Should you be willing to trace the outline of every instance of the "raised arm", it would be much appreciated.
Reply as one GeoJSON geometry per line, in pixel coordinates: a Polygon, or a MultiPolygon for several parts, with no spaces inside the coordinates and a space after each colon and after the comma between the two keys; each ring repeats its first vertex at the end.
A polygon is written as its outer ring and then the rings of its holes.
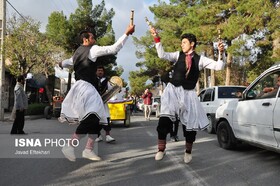
{"type": "Polygon", "coordinates": [[[199,65],[200,65],[200,69],[205,68],[216,70],[220,70],[224,69],[226,56],[225,57],[224,48],[224,44],[221,42],[219,42],[218,45],[219,54],[218,55],[218,61],[216,61],[212,59],[202,56],[201,57],[199,65]]]}
{"type": "Polygon", "coordinates": [[[179,51],[175,52],[165,52],[162,45],[160,41],[160,38],[155,28],[153,27],[152,26],[150,30],[152,37],[153,35],[154,40],[156,44],[155,45],[158,55],[159,58],[167,60],[171,62],[176,62],[178,60],[179,56],[179,51]]]}
{"type": "Polygon", "coordinates": [[[126,30],[124,34],[112,45],[108,46],[101,46],[95,45],[91,47],[89,57],[92,61],[96,61],[96,58],[102,56],[106,55],[115,54],[119,52],[120,50],[124,45],[129,35],[132,35],[130,34],[134,33],[135,25],[129,25],[126,30]]]}

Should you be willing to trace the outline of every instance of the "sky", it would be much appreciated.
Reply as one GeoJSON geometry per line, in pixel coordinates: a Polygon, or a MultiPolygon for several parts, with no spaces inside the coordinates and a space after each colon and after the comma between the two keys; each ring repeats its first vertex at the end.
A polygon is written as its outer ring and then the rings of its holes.
{"type": "MultiPolygon", "coordinates": [[[[140,37],[144,35],[149,29],[147,24],[145,21],[145,17],[148,17],[149,20],[153,20],[154,16],[149,10],[149,6],[156,4],[158,4],[158,0],[105,0],[105,3],[107,10],[113,8],[115,12],[115,15],[113,19],[113,28],[115,32],[116,39],[120,37],[124,34],[125,30],[129,23],[130,19],[130,12],[133,8],[134,12],[134,23],[136,27],[133,36],[140,37]]],[[[49,15],[54,11],[63,11],[64,14],[68,16],[72,13],[74,13],[77,7],[77,3],[76,0],[7,0],[7,17],[17,12],[10,6],[12,5],[18,12],[24,16],[30,16],[35,20],[41,23],[41,31],[44,32],[48,19],[49,15]]],[[[136,70],[138,68],[134,65],[140,60],[135,57],[136,46],[133,44],[131,36],[125,45],[117,55],[117,64],[122,66],[124,68],[124,72],[121,77],[128,82],[129,71],[136,70]]],[[[102,1],[100,0],[93,0],[94,6],[102,1]]]]}

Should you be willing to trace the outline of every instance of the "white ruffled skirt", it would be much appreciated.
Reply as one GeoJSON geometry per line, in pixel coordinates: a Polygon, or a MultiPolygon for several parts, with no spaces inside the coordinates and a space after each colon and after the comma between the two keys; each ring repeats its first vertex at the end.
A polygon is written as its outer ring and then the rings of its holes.
{"type": "Polygon", "coordinates": [[[61,122],[66,121],[67,121],[71,124],[76,124],[85,119],[91,114],[95,114],[100,120],[100,123],[107,123],[108,111],[107,109],[105,112],[105,106],[100,95],[93,85],[87,82],[82,80],[78,80],[71,88],[67,95],[63,101],[62,103],[61,114],[59,119],[61,122]]]}
{"type": "Polygon", "coordinates": [[[175,121],[175,115],[178,115],[179,118],[181,123],[186,126],[186,130],[191,131],[204,130],[209,124],[209,122],[205,112],[201,104],[195,91],[196,90],[186,90],[181,86],[176,88],[173,84],[169,83],[168,83],[161,96],[161,101],[160,116],[164,116],[168,117],[173,121],[175,121]]]}

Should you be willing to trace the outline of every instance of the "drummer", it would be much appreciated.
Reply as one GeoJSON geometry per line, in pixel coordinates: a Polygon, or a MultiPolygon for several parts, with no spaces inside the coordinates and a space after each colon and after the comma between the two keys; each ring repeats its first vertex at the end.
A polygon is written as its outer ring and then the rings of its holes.
{"type": "MultiPolygon", "coordinates": [[[[105,75],[105,70],[104,66],[101,66],[101,65],[97,67],[96,76],[97,76],[98,84],[97,89],[100,95],[102,96],[107,90],[112,88],[111,83],[110,85],[109,80],[105,75]]],[[[107,124],[103,125],[100,125],[100,130],[99,128],[98,136],[95,140],[95,142],[98,142],[103,141],[102,135],[101,134],[101,130],[104,129],[106,133],[105,141],[106,140],[107,144],[116,140],[110,135],[111,128],[110,115],[109,108],[107,103],[104,103],[105,110],[107,119],[107,124]]]]}
{"type": "Polygon", "coordinates": [[[74,151],[74,143],[82,137],[88,134],[88,138],[85,149],[82,153],[82,157],[97,161],[102,159],[94,153],[93,148],[94,139],[93,135],[99,132],[99,122],[106,123],[107,118],[106,115],[103,102],[96,88],[97,86],[97,79],[95,74],[96,70],[96,62],[99,57],[112,54],[116,54],[124,45],[129,35],[134,34],[135,25],[130,24],[126,29],[124,35],[119,38],[115,44],[108,46],[102,46],[94,45],[96,42],[93,35],[90,31],[84,31],[80,32],[80,37],[82,44],[75,52],[72,58],[65,60],[60,63],[60,67],[74,66],[75,78],[77,80],[73,87],[69,91],[62,104],[61,115],[59,119],[61,122],[66,121],[73,123],[78,122],[79,124],[74,134],[73,134],[71,142],[69,146],[64,146],[62,149],[63,154],[71,161],[75,161],[76,159],[74,151]]]}

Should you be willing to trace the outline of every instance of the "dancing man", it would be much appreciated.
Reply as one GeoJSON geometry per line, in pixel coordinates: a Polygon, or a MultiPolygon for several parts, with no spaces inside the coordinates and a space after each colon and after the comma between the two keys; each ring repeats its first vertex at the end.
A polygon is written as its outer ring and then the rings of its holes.
{"type": "Polygon", "coordinates": [[[185,145],[184,162],[189,163],[192,159],[192,147],[195,140],[197,131],[205,129],[209,123],[205,113],[195,91],[195,87],[199,77],[199,71],[205,68],[217,70],[223,69],[225,63],[220,58],[221,55],[224,49],[222,41],[218,43],[219,56],[219,60],[217,62],[209,58],[202,56],[200,56],[194,51],[196,46],[196,37],[192,34],[183,34],[181,37],[181,45],[182,51],[172,52],[165,52],[161,43],[157,32],[155,28],[151,27],[150,31],[156,44],[156,48],[159,58],[167,60],[174,63],[173,68],[174,72],[170,81],[165,88],[161,97],[161,105],[160,116],[157,128],[158,136],[158,151],[155,156],[155,160],[162,160],[165,154],[167,134],[171,131],[174,122],[177,114],[183,127],[183,131],[185,139],[185,145]]]}
{"type": "Polygon", "coordinates": [[[88,138],[85,149],[82,154],[83,157],[92,160],[101,160],[101,158],[94,153],[93,148],[94,138],[93,134],[97,134],[99,131],[99,123],[107,123],[107,116],[105,111],[104,104],[96,88],[98,84],[96,76],[97,65],[96,62],[99,57],[112,54],[115,54],[122,48],[130,34],[134,33],[135,26],[131,24],[127,27],[124,35],[119,38],[115,44],[108,46],[102,46],[94,45],[96,42],[92,33],[88,31],[83,31],[79,34],[83,44],[76,50],[72,58],[65,60],[60,63],[61,68],[73,65],[74,69],[76,82],[70,90],[62,103],[61,115],[59,119],[62,122],[67,121],[70,123],[79,123],[75,133],[73,135],[71,144],[62,148],[63,155],[71,161],[75,161],[76,159],[74,151],[73,143],[88,133],[88,138]]]}

